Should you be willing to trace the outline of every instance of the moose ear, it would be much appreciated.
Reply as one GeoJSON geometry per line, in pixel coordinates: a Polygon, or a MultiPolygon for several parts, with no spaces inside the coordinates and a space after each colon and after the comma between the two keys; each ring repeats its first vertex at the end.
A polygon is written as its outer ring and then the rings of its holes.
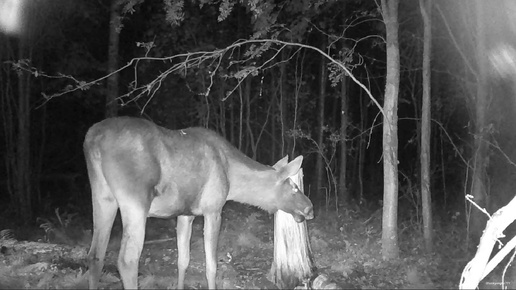
{"type": "Polygon", "coordinates": [[[281,159],[272,166],[274,169],[279,170],[286,165],[287,165],[288,161],[288,155],[287,155],[281,159]]]}
{"type": "Polygon", "coordinates": [[[281,168],[279,171],[280,171],[281,179],[286,179],[297,174],[299,171],[301,167],[303,159],[303,158],[302,154],[293,160],[289,163],[281,168]]]}

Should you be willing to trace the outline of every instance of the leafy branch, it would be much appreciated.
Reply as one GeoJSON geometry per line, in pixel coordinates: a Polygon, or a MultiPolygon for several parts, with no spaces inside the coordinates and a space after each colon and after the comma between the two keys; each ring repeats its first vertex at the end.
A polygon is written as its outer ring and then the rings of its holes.
{"type": "MultiPolygon", "coordinates": [[[[231,75],[225,76],[235,78],[239,80],[235,88],[249,75],[256,75],[262,70],[269,69],[279,64],[271,62],[285,47],[294,47],[307,49],[315,51],[329,60],[331,64],[335,66],[348,76],[360,87],[364,90],[383,115],[383,108],[372,95],[368,88],[357,79],[346,66],[344,62],[335,59],[317,47],[304,44],[273,39],[251,39],[237,41],[225,48],[208,51],[189,52],[166,57],[152,57],[148,55],[153,45],[138,44],[147,48],[146,56],[133,58],[126,64],[113,72],[91,81],[78,80],[72,76],[60,74],[52,76],[38,70],[25,61],[13,63],[15,69],[29,72],[36,77],[57,78],[69,79],[72,83],[59,92],[47,95],[42,93],[46,101],[80,90],[87,90],[92,86],[100,84],[111,76],[133,67],[135,71],[135,79],[130,83],[129,92],[118,97],[122,105],[135,101],[145,96],[149,97],[142,112],[161,86],[163,81],[172,73],[182,74],[186,75],[189,69],[198,68],[208,62],[207,66],[212,68],[208,71],[210,83],[203,95],[208,96],[214,83],[214,77],[219,70],[225,56],[231,59],[235,49],[245,46],[249,46],[244,60],[232,61],[229,65],[246,62],[250,63],[231,75]],[[139,63],[145,61],[169,62],[174,64],[148,83],[139,84],[137,69],[139,63]],[[264,52],[272,49],[276,50],[273,56],[259,66],[251,61],[262,56],[264,52]]],[[[236,90],[232,89],[229,94],[236,90]]]]}

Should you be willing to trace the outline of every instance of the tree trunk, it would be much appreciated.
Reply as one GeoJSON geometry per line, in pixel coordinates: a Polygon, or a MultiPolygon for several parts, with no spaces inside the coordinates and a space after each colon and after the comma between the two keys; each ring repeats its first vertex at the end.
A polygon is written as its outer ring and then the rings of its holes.
{"type": "Polygon", "coordinates": [[[255,138],[251,124],[251,93],[252,79],[249,75],[243,83],[245,87],[244,95],[246,106],[245,104],[246,110],[246,115],[245,119],[246,127],[246,140],[247,146],[245,146],[246,150],[244,152],[248,155],[247,148],[250,147],[251,149],[251,158],[256,160],[257,154],[257,147],[255,142],[255,138]]]}
{"type": "Polygon", "coordinates": [[[281,131],[282,141],[281,156],[285,156],[286,154],[290,154],[293,150],[293,143],[291,139],[287,134],[287,130],[292,127],[289,119],[288,96],[288,87],[287,80],[286,65],[287,53],[284,49],[282,52],[282,60],[280,65],[279,88],[280,95],[279,100],[279,106],[281,122],[281,131]]]}
{"type": "MultiPolygon", "coordinates": [[[[30,134],[30,82],[31,76],[29,72],[18,71],[18,97],[17,118],[18,124],[16,148],[15,149],[16,155],[15,184],[15,189],[18,199],[18,205],[17,212],[24,221],[30,221],[32,218],[31,179],[31,167],[30,134]]],[[[30,58],[30,53],[28,53],[28,36],[20,38],[18,50],[18,59],[30,58]]]]}
{"type": "MultiPolygon", "coordinates": [[[[0,139],[3,143],[5,151],[3,158],[5,169],[6,192],[8,193],[11,209],[16,208],[17,204],[15,175],[16,169],[16,154],[15,149],[16,145],[15,140],[16,133],[15,122],[14,123],[16,112],[16,99],[14,95],[13,79],[12,75],[13,71],[9,65],[5,63],[0,63],[0,114],[2,121],[3,138],[0,139]]],[[[14,51],[10,41],[6,35],[0,33],[0,51],[2,59],[14,59],[14,51]]]]}
{"type": "Polygon", "coordinates": [[[234,114],[235,108],[235,104],[234,97],[231,97],[227,100],[229,101],[229,105],[228,105],[230,112],[230,141],[233,145],[236,144],[235,135],[235,118],[234,114]]]}
{"type": "Polygon", "coordinates": [[[338,188],[339,192],[338,192],[340,203],[347,203],[349,196],[347,188],[347,181],[346,176],[347,172],[346,168],[347,164],[347,146],[346,139],[347,135],[348,117],[348,106],[347,81],[347,77],[343,72],[341,83],[341,111],[340,134],[341,138],[340,147],[340,162],[339,177],[338,181],[339,183],[338,188]]]}
{"type": "MultiPolygon", "coordinates": [[[[270,273],[271,279],[280,289],[293,289],[307,279],[313,276],[314,268],[313,254],[311,250],[306,221],[299,223],[295,221],[291,214],[278,210],[274,216],[274,260],[271,267],[270,273]]],[[[303,180],[303,172],[301,168],[297,175],[291,177],[292,181],[297,185],[301,191],[304,191],[303,180]]]]}
{"type": "MultiPolygon", "coordinates": [[[[316,142],[319,147],[319,149],[316,155],[315,182],[315,194],[316,198],[320,195],[323,190],[324,180],[324,175],[325,165],[323,159],[324,151],[324,135],[325,107],[326,87],[327,79],[326,58],[323,56],[321,56],[320,69],[320,82],[317,115],[317,138],[316,142]]],[[[329,205],[329,192],[326,192],[326,204],[329,205]]],[[[323,51],[325,47],[325,40],[322,40],[322,47],[323,51]]],[[[324,38],[326,36],[321,36],[324,38]]]]}
{"type": "MultiPolygon", "coordinates": [[[[359,197],[359,205],[364,201],[363,192],[364,194],[364,178],[363,180],[364,172],[365,154],[366,142],[366,138],[364,133],[360,134],[358,147],[359,149],[358,164],[357,169],[358,173],[359,197]]],[[[368,96],[364,97],[361,89],[360,94],[360,132],[364,132],[367,124],[368,111],[367,108],[368,96]]]]}
{"type": "MultiPolygon", "coordinates": [[[[459,285],[459,289],[477,289],[479,283],[497,267],[514,249],[516,245],[516,237],[505,243],[501,249],[498,244],[496,255],[492,255],[494,246],[499,243],[499,238],[504,236],[504,230],[516,220],[516,196],[505,206],[496,211],[489,220],[486,225],[481,238],[474,257],[464,268],[459,285]]],[[[510,285],[512,279],[502,284],[500,288],[507,289],[507,285],[510,285]]]]}
{"type": "Polygon", "coordinates": [[[381,0],[382,14],[386,27],[386,37],[387,67],[386,84],[384,101],[383,142],[384,188],[383,213],[382,228],[382,255],[384,259],[398,259],[399,253],[397,227],[398,189],[398,148],[397,125],[398,118],[397,114],[400,72],[400,61],[398,37],[398,0],[381,0]]]}
{"type": "MultiPolygon", "coordinates": [[[[119,40],[119,33],[121,28],[120,5],[119,0],[112,0],[110,8],[109,39],[108,56],[108,73],[112,73],[118,69],[119,40]]],[[[119,97],[119,74],[115,73],[108,78],[107,83],[106,108],[105,115],[106,118],[117,116],[118,107],[116,99],[119,97]]]]}
{"type": "Polygon", "coordinates": [[[225,86],[225,82],[221,82],[221,86],[220,86],[218,91],[219,95],[218,99],[219,101],[219,115],[218,113],[219,122],[218,126],[220,127],[220,131],[222,135],[225,139],[229,140],[229,136],[227,135],[226,126],[226,106],[227,102],[225,100],[224,102],[225,96],[225,90],[226,92],[225,86]]]}
{"type": "MultiPolygon", "coordinates": [[[[37,151],[38,153],[33,163],[32,170],[32,179],[34,184],[40,185],[36,188],[33,187],[33,200],[36,200],[32,203],[38,208],[43,202],[41,194],[41,178],[42,172],[45,164],[43,164],[46,149],[47,140],[46,136],[47,128],[47,106],[43,106],[38,110],[40,111],[38,123],[39,129],[40,131],[38,140],[33,140],[36,138],[32,138],[33,144],[37,144],[39,147],[37,151]]],[[[78,192],[74,192],[73,195],[77,197],[78,192]]],[[[38,213],[37,209],[35,212],[38,213]]]]}
{"type": "Polygon", "coordinates": [[[274,164],[277,159],[276,146],[277,131],[276,127],[277,105],[277,95],[278,89],[277,91],[278,86],[275,70],[271,70],[271,77],[272,75],[271,83],[272,89],[273,87],[271,102],[271,114],[272,118],[270,123],[271,127],[270,129],[271,133],[271,141],[270,164],[274,164]]]}
{"type": "Polygon", "coordinates": [[[243,151],[242,145],[243,137],[243,119],[244,103],[242,86],[241,85],[238,87],[239,95],[239,116],[238,139],[238,149],[241,151],[243,151]]]}
{"type": "Polygon", "coordinates": [[[430,152],[431,130],[431,104],[430,100],[431,84],[431,73],[430,69],[431,51],[431,20],[432,0],[419,0],[420,8],[424,25],[424,39],[423,58],[422,79],[423,83],[421,133],[421,153],[420,157],[421,165],[421,190],[422,202],[423,224],[425,248],[428,253],[432,252],[433,248],[432,243],[433,236],[432,217],[432,209],[430,185],[431,184],[430,175],[430,152]]]}
{"type": "MultiPolygon", "coordinates": [[[[485,46],[485,20],[482,1],[476,0],[476,7],[477,35],[476,39],[477,79],[476,97],[475,102],[475,131],[473,161],[473,169],[471,189],[471,195],[473,195],[475,202],[481,207],[487,206],[487,193],[485,185],[486,174],[486,170],[488,163],[488,152],[489,148],[486,139],[487,135],[486,128],[487,86],[486,73],[485,69],[487,65],[484,53],[486,51],[485,46]]],[[[476,243],[481,236],[486,220],[481,211],[473,210],[471,215],[470,232],[470,236],[476,243]]]]}

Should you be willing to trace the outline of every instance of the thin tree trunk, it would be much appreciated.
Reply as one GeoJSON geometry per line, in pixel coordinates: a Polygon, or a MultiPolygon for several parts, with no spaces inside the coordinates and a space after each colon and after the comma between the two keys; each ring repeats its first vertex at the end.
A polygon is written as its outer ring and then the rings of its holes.
{"type": "MultiPolygon", "coordinates": [[[[118,69],[119,41],[119,33],[121,28],[120,5],[119,0],[112,0],[110,8],[109,40],[108,55],[108,73],[112,73],[118,69]]],[[[117,73],[110,76],[107,81],[106,109],[105,114],[105,118],[117,116],[118,112],[117,99],[119,95],[119,74],[117,73]]]]}
{"type": "Polygon", "coordinates": [[[252,154],[251,155],[252,159],[256,160],[257,154],[257,148],[255,143],[255,139],[251,124],[251,91],[252,81],[251,76],[248,76],[244,82],[245,87],[244,98],[245,96],[246,108],[246,115],[245,120],[247,132],[246,136],[247,136],[246,140],[247,140],[246,148],[250,146],[252,154]]]}
{"type": "MultiPolygon", "coordinates": [[[[416,135],[416,147],[417,151],[416,155],[421,157],[421,133],[422,135],[421,126],[422,126],[421,121],[422,116],[420,116],[421,109],[418,97],[418,93],[420,90],[419,85],[420,78],[416,69],[414,71],[411,75],[409,94],[411,98],[412,103],[414,110],[414,118],[419,121],[414,122],[416,135]]],[[[413,66],[419,66],[418,60],[423,56],[416,55],[421,51],[418,48],[412,57],[411,62],[417,63],[413,66]]],[[[419,162],[414,169],[417,173],[415,177],[420,180],[421,176],[421,167],[419,162]]],[[[418,44],[420,41],[418,38],[417,40],[418,44]]]]}
{"type": "Polygon", "coordinates": [[[276,157],[277,153],[276,152],[276,139],[277,135],[276,124],[276,119],[275,117],[277,113],[277,107],[276,109],[277,103],[277,81],[275,73],[275,70],[271,70],[272,79],[271,80],[272,87],[273,89],[271,103],[271,113],[272,119],[270,123],[271,125],[271,143],[270,164],[274,164],[275,160],[280,159],[276,157]]]}
{"type": "Polygon", "coordinates": [[[381,0],[382,14],[386,27],[387,74],[386,79],[385,98],[384,102],[383,141],[384,186],[384,198],[382,228],[382,255],[384,259],[394,259],[399,257],[397,226],[398,192],[398,149],[397,124],[398,118],[397,114],[400,72],[400,61],[398,37],[398,12],[399,0],[381,0]]]}
{"type": "Polygon", "coordinates": [[[347,171],[347,146],[346,139],[347,135],[348,117],[348,110],[347,77],[343,73],[341,83],[341,104],[340,109],[341,113],[340,130],[341,141],[340,144],[340,158],[339,181],[338,179],[339,184],[338,189],[339,187],[339,199],[341,203],[346,203],[349,198],[347,187],[347,181],[346,177],[347,171]]]}
{"type": "MultiPolygon", "coordinates": [[[[33,166],[33,176],[34,184],[41,184],[41,174],[43,170],[44,166],[43,162],[44,160],[44,156],[46,149],[46,141],[47,137],[46,133],[47,125],[47,106],[42,106],[44,107],[40,108],[41,114],[39,118],[38,124],[40,128],[40,134],[39,139],[37,142],[39,147],[38,152],[37,160],[35,160],[35,166],[33,166]]],[[[40,185],[38,188],[34,188],[34,192],[33,196],[35,196],[37,200],[33,203],[38,207],[43,203],[42,199],[40,185]]],[[[73,192],[74,195],[78,194],[77,192],[73,192]]]]}
{"type": "Polygon", "coordinates": [[[242,145],[243,137],[243,118],[244,102],[243,95],[242,86],[239,86],[238,90],[239,92],[239,117],[238,145],[238,149],[241,151],[243,151],[242,145]]]}
{"type": "MultiPolygon", "coordinates": [[[[477,38],[476,36],[477,72],[477,83],[475,105],[476,120],[475,124],[474,155],[471,193],[474,197],[474,201],[481,207],[487,206],[487,192],[485,184],[486,172],[486,168],[488,164],[488,146],[486,140],[487,136],[485,128],[486,124],[487,91],[486,76],[485,67],[486,69],[486,57],[484,56],[485,48],[485,23],[483,5],[483,1],[476,0],[476,4],[477,38]]],[[[476,242],[481,235],[486,221],[481,212],[474,209],[471,216],[470,232],[471,236],[476,242]]]]}
{"type": "Polygon", "coordinates": [[[219,93],[219,122],[218,126],[220,127],[220,131],[222,135],[224,138],[229,139],[227,135],[226,126],[226,104],[228,104],[224,101],[225,95],[224,96],[225,88],[225,82],[221,82],[221,86],[220,86],[218,91],[219,93]]]}
{"type": "MultiPolygon", "coordinates": [[[[31,177],[30,131],[30,74],[21,70],[18,74],[18,99],[17,118],[18,124],[16,150],[16,170],[15,174],[16,184],[16,192],[18,195],[18,212],[21,218],[29,222],[32,218],[31,183],[31,177]]],[[[28,36],[26,37],[21,37],[19,45],[18,54],[18,59],[30,58],[27,48],[28,36]]]]}
{"type": "MultiPolygon", "coordinates": [[[[320,82],[318,103],[317,116],[317,139],[316,141],[319,147],[319,151],[316,156],[315,180],[316,198],[320,195],[323,188],[324,180],[324,171],[325,167],[323,159],[324,149],[324,131],[325,111],[325,107],[326,87],[327,79],[326,58],[323,56],[321,56],[320,69],[320,82]]],[[[324,50],[325,46],[325,42],[323,39],[321,48],[324,50]]],[[[329,192],[327,192],[326,199],[326,204],[328,205],[328,197],[329,192]]]]}
{"type": "MultiPolygon", "coordinates": [[[[288,89],[286,67],[286,62],[282,61],[280,65],[279,89],[280,95],[279,104],[281,124],[281,132],[282,140],[281,157],[292,152],[293,146],[291,138],[287,134],[287,130],[292,127],[289,118],[288,95],[288,89]]],[[[287,54],[284,49],[282,52],[282,60],[285,60],[287,58],[287,54]]]]}
{"type": "Polygon", "coordinates": [[[235,141],[235,121],[234,110],[235,104],[234,97],[231,97],[227,100],[229,101],[230,119],[230,141],[232,144],[236,144],[235,141]]]}
{"type": "MultiPolygon", "coordinates": [[[[364,174],[365,152],[366,145],[365,138],[365,134],[360,134],[359,143],[358,169],[359,197],[359,203],[361,204],[364,199],[363,195],[364,191],[364,182],[363,178],[364,174]]],[[[368,114],[367,106],[367,102],[368,98],[363,96],[362,90],[360,90],[360,114],[361,118],[360,125],[360,132],[364,132],[366,125],[368,114]]]]}
{"type": "MultiPolygon", "coordinates": [[[[6,63],[0,63],[0,109],[1,107],[0,115],[2,118],[2,122],[3,136],[2,141],[5,148],[4,160],[6,187],[10,202],[11,208],[16,210],[18,206],[18,199],[16,193],[16,151],[15,153],[16,145],[15,141],[16,135],[16,125],[14,121],[16,113],[16,100],[14,92],[13,77],[12,78],[13,71],[6,63]]],[[[0,34],[0,51],[2,59],[14,59],[14,53],[11,40],[5,35],[0,34]]]]}
{"type": "Polygon", "coordinates": [[[423,223],[425,246],[426,251],[430,253],[433,249],[432,207],[430,186],[431,182],[430,178],[430,152],[431,130],[431,104],[430,100],[431,84],[431,73],[430,69],[431,51],[431,20],[432,0],[419,0],[420,8],[424,25],[424,40],[422,78],[423,83],[421,132],[421,153],[420,157],[421,165],[421,189],[422,201],[423,223]]]}

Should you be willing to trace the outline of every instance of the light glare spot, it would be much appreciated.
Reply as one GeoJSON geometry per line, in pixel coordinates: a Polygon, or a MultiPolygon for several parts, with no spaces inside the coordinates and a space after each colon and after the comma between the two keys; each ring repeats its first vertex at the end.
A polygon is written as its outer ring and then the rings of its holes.
{"type": "Polygon", "coordinates": [[[21,19],[22,4],[23,0],[0,0],[0,30],[8,34],[15,34],[19,32],[21,28],[21,19]]]}
{"type": "Polygon", "coordinates": [[[489,54],[489,59],[494,70],[498,73],[500,77],[507,78],[512,78],[516,77],[516,50],[512,46],[505,44],[501,44],[490,50],[489,54]]]}

